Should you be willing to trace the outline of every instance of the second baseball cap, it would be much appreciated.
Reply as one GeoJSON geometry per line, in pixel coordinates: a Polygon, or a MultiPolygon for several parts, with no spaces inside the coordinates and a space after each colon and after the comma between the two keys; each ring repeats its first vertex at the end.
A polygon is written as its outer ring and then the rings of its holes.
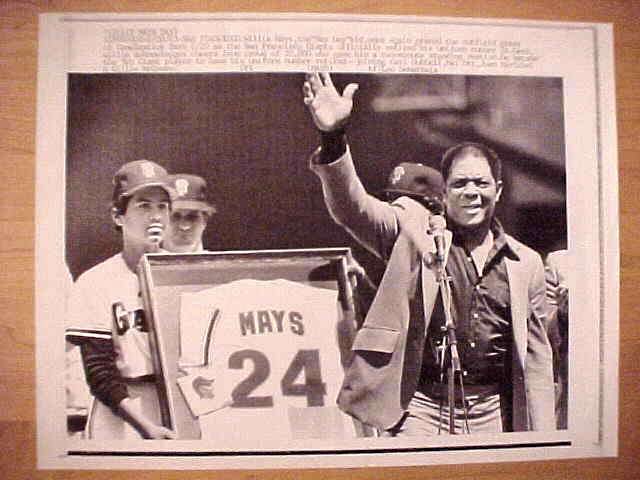
{"type": "Polygon", "coordinates": [[[172,208],[177,209],[181,208],[202,211],[208,214],[212,214],[216,212],[215,207],[208,201],[207,184],[205,180],[200,176],[188,174],[174,174],[169,176],[169,180],[173,191],[172,204],[172,208]]]}
{"type": "Polygon", "coordinates": [[[131,196],[142,189],[150,187],[158,187],[163,188],[172,198],[174,194],[170,185],[167,171],[161,166],[154,162],[142,159],[126,163],[115,174],[113,180],[114,187],[113,196],[113,201],[117,202],[123,197],[131,196]]]}
{"type": "Polygon", "coordinates": [[[402,162],[395,167],[390,174],[383,192],[390,194],[406,195],[406,196],[423,198],[427,197],[441,202],[444,186],[442,176],[439,171],[431,167],[418,163],[406,162],[402,162]]]}

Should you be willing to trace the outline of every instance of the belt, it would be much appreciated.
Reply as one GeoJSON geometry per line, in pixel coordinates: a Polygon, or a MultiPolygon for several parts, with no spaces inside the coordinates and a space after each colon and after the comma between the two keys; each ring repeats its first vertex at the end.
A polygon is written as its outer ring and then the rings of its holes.
{"type": "MultiPolygon", "coordinates": [[[[474,397],[485,397],[500,394],[502,390],[501,385],[497,383],[493,384],[481,385],[472,384],[464,386],[465,398],[474,397]]],[[[430,382],[419,386],[418,390],[427,396],[437,400],[448,399],[448,385],[445,383],[432,383],[430,382]]],[[[455,391],[456,399],[461,401],[461,392],[458,384],[456,384],[455,391]]]]}

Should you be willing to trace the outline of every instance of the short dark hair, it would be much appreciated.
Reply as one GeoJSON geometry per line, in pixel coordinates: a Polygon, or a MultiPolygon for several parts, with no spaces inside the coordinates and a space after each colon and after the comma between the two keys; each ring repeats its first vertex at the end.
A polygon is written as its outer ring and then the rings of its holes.
{"type": "MultiPolygon", "coordinates": [[[[116,214],[120,216],[125,214],[130,200],[132,196],[118,196],[114,194],[114,197],[111,204],[111,208],[116,214]]],[[[122,227],[116,224],[114,229],[118,232],[122,232],[122,227]]]]}
{"type": "Polygon", "coordinates": [[[118,196],[114,195],[112,202],[112,207],[118,215],[125,215],[129,202],[132,197],[130,196],[118,196]]]}
{"type": "Polygon", "coordinates": [[[453,160],[462,155],[469,154],[480,157],[485,158],[489,165],[492,174],[496,182],[502,181],[502,168],[501,161],[496,152],[487,146],[479,143],[471,142],[463,142],[448,149],[443,155],[440,166],[440,170],[445,182],[447,181],[453,160]]]}

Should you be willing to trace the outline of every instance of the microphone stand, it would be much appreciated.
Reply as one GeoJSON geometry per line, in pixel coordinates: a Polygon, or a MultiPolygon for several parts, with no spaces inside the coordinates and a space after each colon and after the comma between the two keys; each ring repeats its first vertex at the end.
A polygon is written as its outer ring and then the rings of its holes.
{"type": "MultiPolygon", "coordinates": [[[[442,385],[444,377],[445,360],[448,354],[450,360],[447,370],[447,384],[449,416],[449,434],[456,434],[455,428],[455,379],[459,379],[464,421],[462,432],[470,433],[468,421],[468,414],[464,388],[463,376],[460,358],[457,347],[457,342],[454,323],[451,312],[451,294],[450,279],[447,275],[445,270],[444,259],[436,257],[437,266],[436,273],[442,300],[445,319],[445,324],[442,328],[445,333],[443,338],[440,362],[440,379],[442,385]]],[[[440,411],[439,432],[442,424],[443,417],[442,412],[443,402],[441,399],[440,406],[440,411]]]]}

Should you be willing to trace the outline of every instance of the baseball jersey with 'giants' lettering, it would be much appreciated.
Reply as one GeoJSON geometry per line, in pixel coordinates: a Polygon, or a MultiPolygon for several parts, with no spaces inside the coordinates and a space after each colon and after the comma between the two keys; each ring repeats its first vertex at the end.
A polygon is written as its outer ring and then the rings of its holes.
{"type": "Polygon", "coordinates": [[[352,423],[336,407],[336,397],[343,378],[338,337],[339,306],[336,291],[307,285],[282,279],[266,281],[243,279],[194,293],[186,293],[181,296],[180,315],[180,364],[193,372],[179,382],[193,413],[198,414],[204,438],[230,442],[237,440],[324,438],[351,436],[352,423]]]}
{"type": "Polygon", "coordinates": [[[148,332],[142,311],[142,300],[137,276],[129,270],[120,252],[82,274],[72,287],[68,303],[67,335],[80,338],[113,339],[116,356],[116,364],[122,376],[126,378],[135,378],[154,373],[149,346],[148,332]],[[127,321],[117,323],[117,316],[131,312],[127,321]]]}

